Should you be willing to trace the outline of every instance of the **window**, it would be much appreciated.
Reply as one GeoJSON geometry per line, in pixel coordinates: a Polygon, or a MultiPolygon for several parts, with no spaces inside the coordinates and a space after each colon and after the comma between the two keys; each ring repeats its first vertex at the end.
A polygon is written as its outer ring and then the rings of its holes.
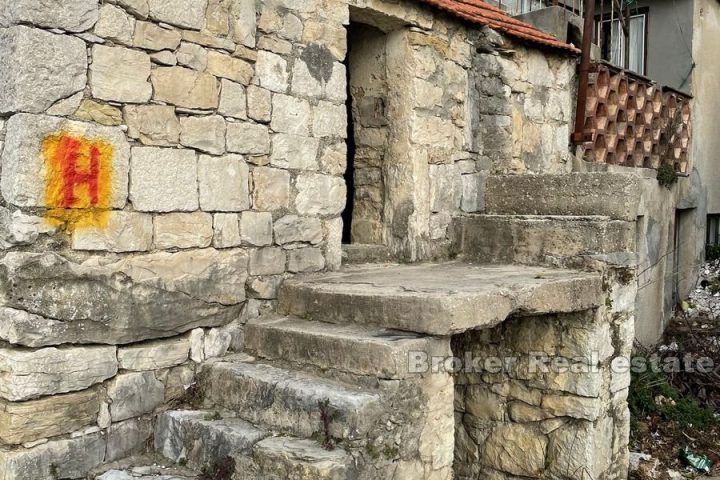
{"type": "Polygon", "coordinates": [[[707,245],[715,246],[720,245],[720,215],[714,214],[716,215],[708,215],[707,230],[707,245]]]}
{"type": "MultiPolygon", "coordinates": [[[[598,22],[597,31],[600,36],[599,42],[603,59],[619,67],[624,68],[626,51],[625,44],[626,40],[621,22],[618,18],[605,17],[602,22],[598,22]]],[[[629,70],[645,76],[645,57],[647,34],[647,13],[642,13],[631,16],[629,24],[629,70]]]]}

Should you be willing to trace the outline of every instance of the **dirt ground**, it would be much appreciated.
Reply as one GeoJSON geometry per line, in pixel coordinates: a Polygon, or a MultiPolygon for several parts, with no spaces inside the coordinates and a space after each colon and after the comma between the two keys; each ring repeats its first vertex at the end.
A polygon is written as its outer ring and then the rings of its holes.
{"type": "Polygon", "coordinates": [[[720,477],[720,261],[706,264],[697,288],[686,302],[681,304],[661,343],[653,351],[637,346],[635,355],[652,356],[661,360],[660,365],[669,365],[680,358],[682,368],[669,371],[634,373],[629,400],[632,416],[631,450],[633,459],[630,478],[640,480],[658,480],[720,477]],[[714,461],[714,466],[709,476],[690,467],[678,457],[680,450],[685,447],[714,461]],[[692,364],[694,369],[687,369],[686,364],[692,364]],[[707,359],[713,360],[710,368],[707,359]],[[698,368],[701,359],[703,368],[698,368]]]}

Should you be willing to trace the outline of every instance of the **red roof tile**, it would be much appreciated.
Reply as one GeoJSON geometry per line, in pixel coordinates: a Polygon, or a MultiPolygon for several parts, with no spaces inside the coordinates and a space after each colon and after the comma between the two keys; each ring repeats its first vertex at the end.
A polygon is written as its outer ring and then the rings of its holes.
{"type": "Polygon", "coordinates": [[[420,0],[423,2],[434,6],[460,18],[479,25],[486,25],[498,31],[527,42],[576,54],[580,53],[579,49],[572,45],[562,41],[551,35],[543,32],[531,25],[513,18],[501,9],[489,4],[482,0],[420,0]]]}

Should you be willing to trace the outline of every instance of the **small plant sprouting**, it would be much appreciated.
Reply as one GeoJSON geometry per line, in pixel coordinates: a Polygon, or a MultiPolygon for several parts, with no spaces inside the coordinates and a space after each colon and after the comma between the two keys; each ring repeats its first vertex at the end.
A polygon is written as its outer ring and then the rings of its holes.
{"type": "Polygon", "coordinates": [[[231,480],[235,471],[235,460],[231,457],[225,457],[225,459],[215,462],[214,464],[203,467],[198,480],[231,480]]]}
{"type": "Polygon", "coordinates": [[[658,168],[657,173],[657,180],[660,185],[668,189],[669,189],[677,182],[678,176],[673,165],[667,164],[663,164],[658,168]]]}
{"type": "Polygon", "coordinates": [[[327,450],[335,450],[335,443],[330,432],[331,424],[333,420],[333,415],[330,411],[330,403],[328,399],[326,399],[318,402],[322,424],[322,432],[323,436],[322,441],[322,446],[327,450]]]}
{"type": "Polygon", "coordinates": [[[216,411],[215,411],[211,413],[207,413],[204,417],[204,420],[209,421],[214,421],[221,420],[222,416],[216,411]]]}

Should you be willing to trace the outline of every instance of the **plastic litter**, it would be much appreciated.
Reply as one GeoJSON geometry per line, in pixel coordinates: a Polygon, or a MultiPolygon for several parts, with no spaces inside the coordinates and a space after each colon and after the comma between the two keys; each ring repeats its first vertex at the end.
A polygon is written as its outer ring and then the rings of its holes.
{"type": "Polygon", "coordinates": [[[710,474],[714,462],[704,455],[694,453],[687,447],[685,447],[679,451],[679,459],[696,470],[703,473],[710,474]]]}

